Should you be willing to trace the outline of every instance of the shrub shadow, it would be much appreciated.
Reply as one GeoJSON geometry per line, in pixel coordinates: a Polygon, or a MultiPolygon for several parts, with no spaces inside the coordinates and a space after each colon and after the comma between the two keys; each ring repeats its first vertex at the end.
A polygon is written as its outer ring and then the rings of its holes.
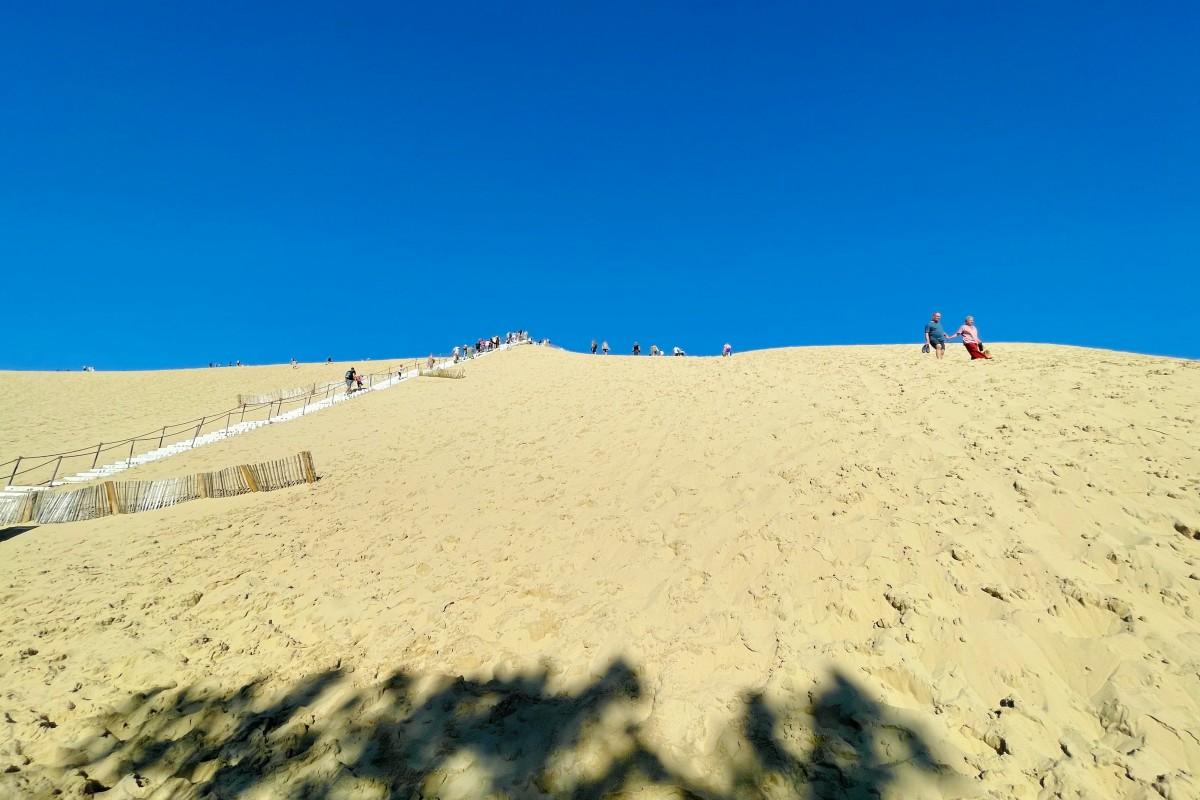
{"type": "Polygon", "coordinates": [[[899,796],[898,771],[935,779],[960,776],[935,758],[923,738],[869,698],[845,675],[835,672],[804,701],[777,707],[761,694],[749,694],[699,776],[674,766],[649,742],[641,727],[649,704],[636,670],[620,659],[577,692],[554,691],[546,671],[481,681],[397,672],[377,683],[358,688],[343,670],[328,670],[298,681],[281,694],[269,692],[264,682],[253,681],[230,693],[200,687],[152,690],[134,697],[98,722],[100,733],[84,738],[58,776],[43,769],[52,782],[69,774],[87,779],[95,791],[131,781],[142,791],[225,799],[254,795],[322,800],[345,796],[400,798],[563,798],[592,800],[636,794],[705,800],[746,800],[761,798],[871,798],[899,796]]]}

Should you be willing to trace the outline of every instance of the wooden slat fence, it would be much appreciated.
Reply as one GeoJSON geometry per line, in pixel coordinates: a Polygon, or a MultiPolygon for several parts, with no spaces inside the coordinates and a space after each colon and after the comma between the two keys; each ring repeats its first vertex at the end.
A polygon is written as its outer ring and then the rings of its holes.
{"type": "Polygon", "coordinates": [[[208,497],[230,497],[245,493],[251,490],[240,467],[230,467],[217,472],[206,473],[206,492],[208,497]]]}
{"type": "Polygon", "coordinates": [[[199,487],[202,475],[192,475],[179,478],[171,478],[149,481],[125,481],[113,483],[117,498],[120,513],[134,513],[168,507],[178,503],[202,498],[199,487]]]}
{"type": "Polygon", "coordinates": [[[31,519],[33,506],[36,499],[34,493],[29,493],[18,495],[0,496],[0,528],[25,522],[31,519]]]}
{"type": "Polygon", "coordinates": [[[69,522],[93,519],[114,514],[129,514],[158,509],[197,499],[234,496],[253,491],[271,491],[304,483],[315,483],[316,474],[310,451],[303,451],[295,456],[256,464],[230,467],[217,471],[164,479],[107,482],[69,491],[32,492],[17,496],[0,496],[0,527],[32,520],[42,524],[69,522]]]}
{"type": "Polygon", "coordinates": [[[73,522],[98,518],[112,513],[105,487],[100,485],[86,487],[69,492],[38,493],[34,511],[34,520],[39,523],[73,522]]]}
{"type": "Polygon", "coordinates": [[[250,467],[260,491],[270,491],[307,482],[308,476],[303,453],[296,456],[258,464],[250,467]]]}

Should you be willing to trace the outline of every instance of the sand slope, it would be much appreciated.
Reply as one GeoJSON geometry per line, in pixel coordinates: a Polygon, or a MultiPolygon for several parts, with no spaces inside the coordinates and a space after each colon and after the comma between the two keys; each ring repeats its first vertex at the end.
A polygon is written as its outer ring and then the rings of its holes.
{"type": "MultiPolygon", "coordinates": [[[[239,394],[261,394],[340,381],[352,365],[364,374],[387,371],[393,364],[413,364],[415,359],[400,359],[309,364],[178,370],[114,372],[0,372],[0,464],[24,455],[18,484],[41,484],[55,475],[53,462],[30,457],[61,453],[151,434],[165,426],[173,426],[238,408],[239,394]]],[[[95,459],[102,465],[115,462],[131,455],[127,448],[105,447],[97,460],[88,452],[64,459],[58,472],[59,477],[90,469],[95,459]]],[[[206,424],[204,433],[240,421],[236,410],[231,416],[206,424]]],[[[135,443],[136,455],[156,448],[157,442],[153,436],[135,443]]],[[[168,444],[191,435],[174,426],[168,444]]],[[[249,419],[264,419],[271,410],[264,408],[250,411],[249,419]]],[[[0,487],[6,485],[12,466],[0,471],[0,487]]]]}
{"type": "Polygon", "coordinates": [[[322,479],[315,487],[188,504],[164,511],[32,530],[0,542],[0,712],[0,795],[45,797],[110,787],[107,797],[681,797],[1200,797],[1200,552],[1200,364],[1048,345],[1002,345],[993,363],[967,363],[958,347],[940,364],[907,347],[808,348],[708,359],[589,357],[527,347],[469,364],[466,380],[422,379],[365,399],[129,472],[129,477],[173,475],[312,450],[322,479]]]}

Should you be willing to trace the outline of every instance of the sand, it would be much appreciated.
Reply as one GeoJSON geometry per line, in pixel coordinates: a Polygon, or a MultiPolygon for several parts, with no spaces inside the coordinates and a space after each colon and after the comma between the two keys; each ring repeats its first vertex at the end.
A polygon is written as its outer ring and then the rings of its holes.
{"type": "MultiPolygon", "coordinates": [[[[91,447],[154,433],[164,426],[192,421],[238,408],[239,394],[258,394],[341,381],[351,365],[364,373],[385,371],[393,364],[413,364],[415,359],[398,359],[327,363],[213,368],[186,370],[107,372],[0,372],[0,463],[24,456],[23,470],[43,460],[30,457],[89,448],[89,453],[65,459],[59,474],[80,472],[92,467],[91,447]]],[[[48,481],[53,474],[53,462],[17,480],[34,484],[48,481]]],[[[127,447],[105,449],[99,464],[116,462],[129,455],[127,447]]],[[[138,455],[158,446],[152,436],[136,445],[138,455]]],[[[0,469],[0,488],[7,483],[8,473],[0,469]]],[[[219,422],[206,425],[204,433],[225,425],[219,422]]],[[[251,418],[265,416],[266,411],[251,411],[251,418]]],[[[236,410],[230,421],[239,421],[236,410]]]]}
{"type": "MultiPolygon", "coordinates": [[[[910,347],[802,348],[701,359],[590,357],[528,346],[468,364],[466,380],[428,378],[125,473],[130,478],[182,474],[312,450],[321,479],[315,486],[190,503],[167,510],[0,534],[0,796],[200,797],[945,798],[1200,798],[1200,363],[1042,345],[995,345],[996,361],[970,364],[957,346],[940,364],[910,347]]],[[[4,428],[37,431],[43,408],[12,400],[14,377],[3,374],[4,428]]],[[[73,413],[103,420],[115,395],[78,383],[73,413]]],[[[163,373],[170,395],[199,393],[224,371],[163,373]]]]}

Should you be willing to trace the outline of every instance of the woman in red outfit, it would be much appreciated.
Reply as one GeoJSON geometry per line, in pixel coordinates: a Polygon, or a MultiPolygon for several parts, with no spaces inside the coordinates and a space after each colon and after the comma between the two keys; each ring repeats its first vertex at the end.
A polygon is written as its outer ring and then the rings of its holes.
{"type": "Polygon", "coordinates": [[[962,326],[953,334],[946,338],[951,339],[961,337],[966,348],[972,360],[979,359],[990,359],[991,357],[983,348],[972,316],[967,316],[962,326]]]}

